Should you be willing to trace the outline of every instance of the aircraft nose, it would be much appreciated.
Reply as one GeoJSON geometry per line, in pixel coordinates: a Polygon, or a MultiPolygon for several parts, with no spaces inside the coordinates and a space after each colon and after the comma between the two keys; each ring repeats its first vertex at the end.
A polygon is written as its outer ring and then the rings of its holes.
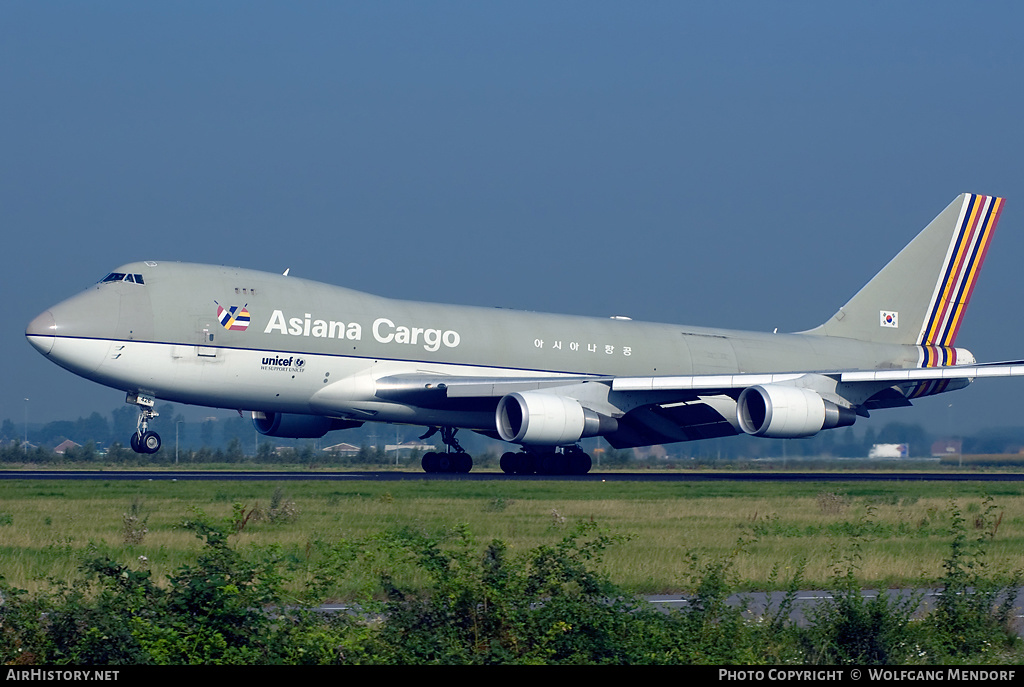
{"type": "Polygon", "coordinates": [[[48,355],[52,349],[54,341],[54,336],[56,329],[55,319],[51,311],[47,310],[40,314],[30,322],[26,329],[26,336],[31,344],[44,355],[48,355]]]}
{"type": "Polygon", "coordinates": [[[105,362],[111,339],[124,338],[118,328],[121,309],[121,296],[115,288],[92,288],[50,307],[31,322],[26,329],[26,336],[31,344],[51,361],[82,376],[91,376],[105,362]]]}

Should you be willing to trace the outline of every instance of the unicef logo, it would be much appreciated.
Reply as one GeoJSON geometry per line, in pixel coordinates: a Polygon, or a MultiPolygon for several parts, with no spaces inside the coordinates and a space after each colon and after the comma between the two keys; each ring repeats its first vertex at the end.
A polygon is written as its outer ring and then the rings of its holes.
{"type": "Polygon", "coordinates": [[[301,358],[296,358],[295,361],[294,365],[299,368],[303,367],[305,364],[305,360],[301,358]]]}

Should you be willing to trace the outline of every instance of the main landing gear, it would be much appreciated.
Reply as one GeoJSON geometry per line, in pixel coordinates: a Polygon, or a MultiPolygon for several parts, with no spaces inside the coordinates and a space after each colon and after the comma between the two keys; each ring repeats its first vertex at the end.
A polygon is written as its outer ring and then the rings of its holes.
{"type": "MultiPolygon", "coordinates": [[[[583,475],[588,473],[592,466],[592,458],[577,445],[558,448],[525,446],[519,453],[511,452],[504,453],[500,459],[500,467],[505,474],[573,475],[583,475]]],[[[423,455],[421,462],[424,471],[430,473],[469,473],[473,464],[472,458],[463,448],[455,438],[457,428],[443,427],[433,427],[419,439],[424,440],[440,431],[442,440],[446,447],[445,452],[429,452],[423,455]]]]}
{"type": "Polygon", "coordinates": [[[155,402],[154,398],[140,394],[133,394],[129,393],[126,398],[126,403],[139,406],[139,415],[137,423],[137,431],[131,436],[130,441],[131,448],[137,453],[144,454],[154,454],[161,448],[161,437],[155,432],[148,430],[149,421],[159,415],[153,408],[155,402]]]}
{"type": "MultiPolygon", "coordinates": [[[[446,451],[442,453],[432,452],[425,453],[422,457],[421,464],[424,471],[430,473],[470,473],[473,463],[472,458],[459,443],[456,439],[457,428],[440,427],[442,441],[446,444],[446,451]]],[[[419,439],[425,439],[437,432],[438,428],[433,428],[419,439]]]]}
{"type": "Polygon", "coordinates": [[[510,452],[504,453],[500,459],[500,467],[505,474],[575,475],[587,474],[592,466],[591,456],[577,446],[563,447],[560,453],[555,449],[546,449],[527,447],[518,453],[510,452]]]}

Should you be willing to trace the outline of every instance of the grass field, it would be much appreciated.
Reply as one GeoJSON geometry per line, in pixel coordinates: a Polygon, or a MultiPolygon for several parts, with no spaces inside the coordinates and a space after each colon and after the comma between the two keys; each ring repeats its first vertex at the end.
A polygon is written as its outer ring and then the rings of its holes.
{"type": "MultiPolygon", "coordinates": [[[[928,584],[942,573],[942,563],[949,551],[952,504],[966,517],[970,532],[994,534],[989,550],[991,570],[1024,568],[1024,487],[1011,483],[749,483],[715,482],[686,483],[473,482],[443,481],[374,482],[20,481],[0,482],[0,573],[10,585],[34,591],[49,578],[71,580],[83,556],[102,555],[152,570],[159,579],[194,559],[202,544],[180,523],[198,517],[238,525],[255,507],[266,514],[277,487],[294,507],[294,515],[273,521],[251,517],[231,540],[236,548],[274,547],[293,561],[300,572],[294,585],[304,587],[325,550],[343,543],[361,542],[387,530],[410,527],[434,533],[463,524],[481,544],[496,538],[505,541],[512,552],[559,540],[577,520],[592,520],[611,533],[627,539],[606,553],[605,570],[617,585],[638,593],[676,592],[689,588],[694,561],[730,555],[745,542],[734,563],[740,587],[753,589],[778,588],[802,568],[804,587],[827,587],[836,566],[858,551],[858,577],[866,588],[928,584]],[[147,531],[133,544],[125,524],[134,502],[147,531]]],[[[341,598],[372,585],[376,568],[354,566],[347,581],[330,589],[329,596],[341,598]]]]}

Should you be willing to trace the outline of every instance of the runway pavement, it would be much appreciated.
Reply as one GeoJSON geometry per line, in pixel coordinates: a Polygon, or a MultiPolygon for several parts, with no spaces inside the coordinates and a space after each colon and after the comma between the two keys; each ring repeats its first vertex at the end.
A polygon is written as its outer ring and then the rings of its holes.
{"type": "Polygon", "coordinates": [[[0,479],[71,480],[213,480],[240,481],[351,481],[355,480],[386,481],[420,480],[425,481],[546,481],[553,480],[591,482],[615,481],[656,482],[751,481],[789,481],[838,482],[873,481],[886,482],[899,481],[986,482],[1024,482],[1024,473],[828,472],[718,472],[674,471],[600,472],[579,476],[509,475],[499,472],[474,472],[467,474],[426,473],[419,471],[348,471],[328,470],[288,471],[244,471],[149,469],[143,470],[108,470],[0,470],[0,479]]]}

